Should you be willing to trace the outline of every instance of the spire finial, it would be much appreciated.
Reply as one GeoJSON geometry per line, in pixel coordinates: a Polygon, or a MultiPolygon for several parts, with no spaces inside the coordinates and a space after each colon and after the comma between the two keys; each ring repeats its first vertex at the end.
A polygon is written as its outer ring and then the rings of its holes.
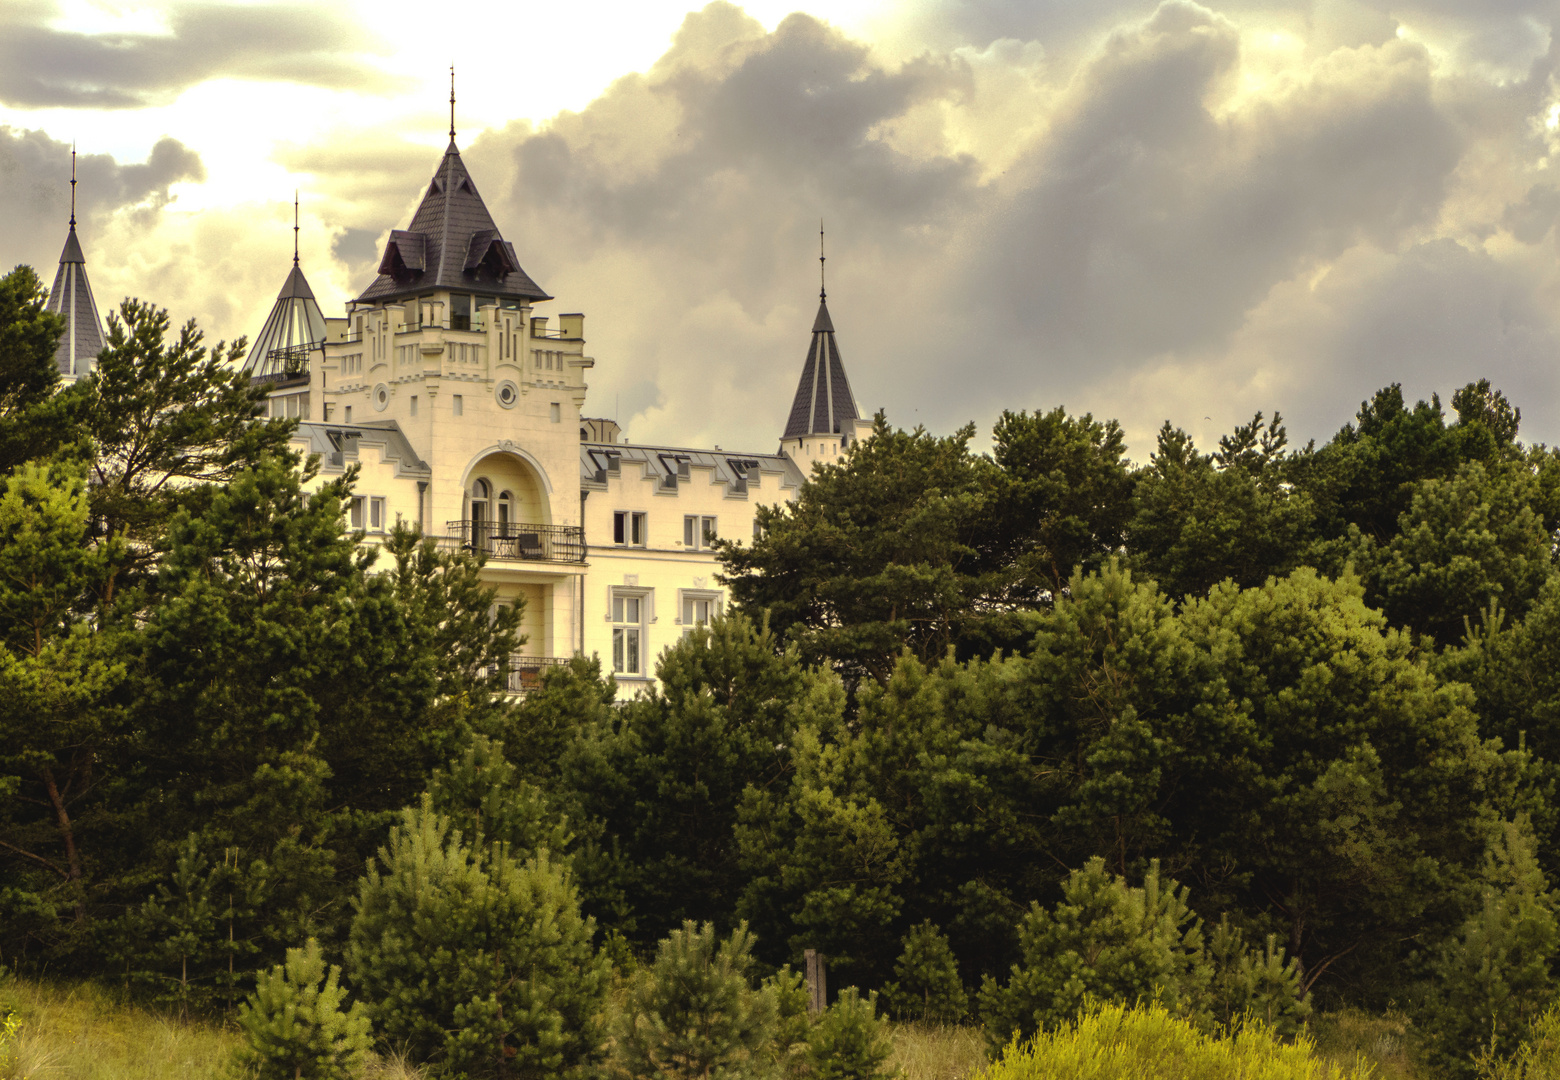
{"type": "Polygon", "coordinates": [[[825,262],[824,243],[824,226],[823,219],[820,220],[820,301],[826,301],[826,295],[825,262]]]}
{"type": "Polygon", "coordinates": [[[294,203],[295,213],[295,220],[294,229],[295,239],[294,262],[295,269],[299,264],[299,203],[298,190],[295,188],[295,199],[294,203]]]}
{"type": "Polygon", "coordinates": [[[450,100],[450,136],[452,143],[456,138],[455,122],[455,105],[456,101],[455,92],[455,68],[453,63],[450,68],[451,81],[450,100]]]}
{"type": "Polygon", "coordinates": [[[76,187],[77,183],[76,168],[77,151],[75,142],[73,139],[72,151],[71,203],[70,227],[73,232],[76,225],[76,187]]]}

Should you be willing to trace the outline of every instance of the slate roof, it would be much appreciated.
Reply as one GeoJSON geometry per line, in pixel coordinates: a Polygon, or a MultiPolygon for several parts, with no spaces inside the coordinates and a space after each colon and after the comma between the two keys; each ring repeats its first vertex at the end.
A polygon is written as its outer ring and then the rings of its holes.
{"type": "Polygon", "coordinates": [[[782,440],[817,435],[833,435],[849,432],[859,415],[838,351],[834,328],[825,301],[822,298],[812,331],[812,339],[782,440]]]}
{"type": "Polygon", "coordinates": [[[806,478],[788,456],[781,454],[741,453],[716,450],[631,444],[582,442],[580,453],[580,481],[585,489],[604,490],[609,476],[621,476],[625,468],[637,469],[642,479],[655,481],[657,492],[672,494],[693,481],[693,469],[707,469],[708,482],[725,486],[726,498],[743,498],[747,497],[749,481],[764,473],[780,476],[783,488],[799,488],[806,478]]]}
{"type": "Polygon", "coordinates": [[[432,289],[462,290],[508,299],[536,301],[552,299],[521,268],[512,245],[503,239],[463,163],[453,138],[408,228],[391,232],[376,278],[357,299],[361,303],[399,299],[432,289]]]}
{"type": "Polygon", "coordinates": [[[56,358],[61,374],[69,378],[85,375],[94,368],[96,357],[106,347],[100,320],[86,272],[84,255],[78,239],[73,217],[46,308],[67,318],[67,326],[57,348],[56,358]]]}
{"type": "Polygon", "coordinates": [[[395,477],[432,478],[432,468],[420,459],[397,423],[391,420],[356,424],[309,421],[300,421],[295,438],[308,441],[308,454],[320,454],[321,471],[327,474],[342,473],[349,463],[357,461],[363,446],[379,447],[383,460],[393,463],[395,477]]]}
{"type": "Polygon", "coordinates": [[[266,321],[244,360],[244,370],[254,377],[284,375],[306,364],[308,350],[322,342],[326,336],[325,318],[296,260],[266,321]]]}

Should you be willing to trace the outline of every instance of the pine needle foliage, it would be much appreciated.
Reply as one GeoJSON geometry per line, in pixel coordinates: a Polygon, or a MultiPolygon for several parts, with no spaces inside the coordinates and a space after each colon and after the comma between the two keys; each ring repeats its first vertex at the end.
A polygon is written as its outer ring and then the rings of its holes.
{"type": "Polygon", "coordinates": [[[624,1080],[747,1080],[767,1075],[772,1061],[766,1052],[774,1037],[777,1018],[776,994],[752,984],[752,935],[742,923],[724,940],[717,937],[713,923],[696,924],[690,920],[659,943],[654,962],[635,974],[617,1027],[611,1073],[624,1080]]]}
{"type": "Polygon", "coordinates": [[[893,1051],[888,1024],[877,1015],[877,995],[873,993],[863,998],[855,987],[847,987],[816,1022],[808,1044],[807,1058],[813,1080],[883,1080],[897,1073],[888,1063],[893,1051]]]}
{"type": "Polygon", "coordinates": [[[348,1080],[361,1072],[371,1045],[370,1020],[361,1001],[343,1010],[347,990],[340,984],[341,969],[335,965],[326,966],[318,942],[311,937],[304,948],[288,950],[286,962],[260,974],[254,991],[239,1009],[238,1022],[249,1041],[234,1057],[242,1074],[258,1080],[348,1080]]]}
{"type": "Polygon", "coordinates": [[[945,935],[929,920],[912,928],[904,939],[904,949],[894,968],[896,979],[884,986],[883,995],[887,1009],[897,1018],[930,1023],[957,1023],[968,1013],[968,996],[960,979],[957,961],[945,935]]]}

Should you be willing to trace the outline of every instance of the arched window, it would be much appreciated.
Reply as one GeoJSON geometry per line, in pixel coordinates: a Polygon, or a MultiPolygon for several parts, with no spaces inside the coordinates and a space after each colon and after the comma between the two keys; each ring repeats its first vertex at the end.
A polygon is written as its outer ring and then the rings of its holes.
{"type": "Polygon", "coordinates": [[[483,523],[491,520],[491,487],[486,479],[478,478],[472,485],[470,496],[471,510],[471,519],[474,526],[479,526],[483,523]]]}
{"type": "Polygon", "coordinates": [[[514,518],[514,496],[507,490],[500,493],[496,506],[496,516],[499,535],[508,535],[508,530],[514,518]]]}

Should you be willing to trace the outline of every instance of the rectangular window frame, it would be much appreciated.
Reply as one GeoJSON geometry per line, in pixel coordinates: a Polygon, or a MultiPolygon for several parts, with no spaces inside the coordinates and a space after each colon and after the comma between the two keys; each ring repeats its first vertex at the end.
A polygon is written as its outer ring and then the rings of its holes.
{"type": "Polygon", "coordinates": [[[709,550],[712,546],[712,541],[718,537],[718,519],[716,515],[684,515],[683,536],[684,547],[690,550],[709,550]]]}
{"type": "Polygon", "coordinates": [[[677,622],[685,636],[701,625],[705,625],[720,615],[723,609],[724,595],[720,590],[698,589],[678,589],[678,615],[677,622]]]}
{"type": "Polygon", "coordinates": [[[618,546],[643,548],[648,546],[648,536],[647,513],[639,511],[614,511],[613,543],[618,546]]]}
{"type": "Polygon", "coordinates": [[[613,675],[631,678],[646,678],[649,663],[648,628],[653,621],[653,590],[634,587],[611,587],[608,593],[607,617],[612,629],[611,665],[613,675]]]}

